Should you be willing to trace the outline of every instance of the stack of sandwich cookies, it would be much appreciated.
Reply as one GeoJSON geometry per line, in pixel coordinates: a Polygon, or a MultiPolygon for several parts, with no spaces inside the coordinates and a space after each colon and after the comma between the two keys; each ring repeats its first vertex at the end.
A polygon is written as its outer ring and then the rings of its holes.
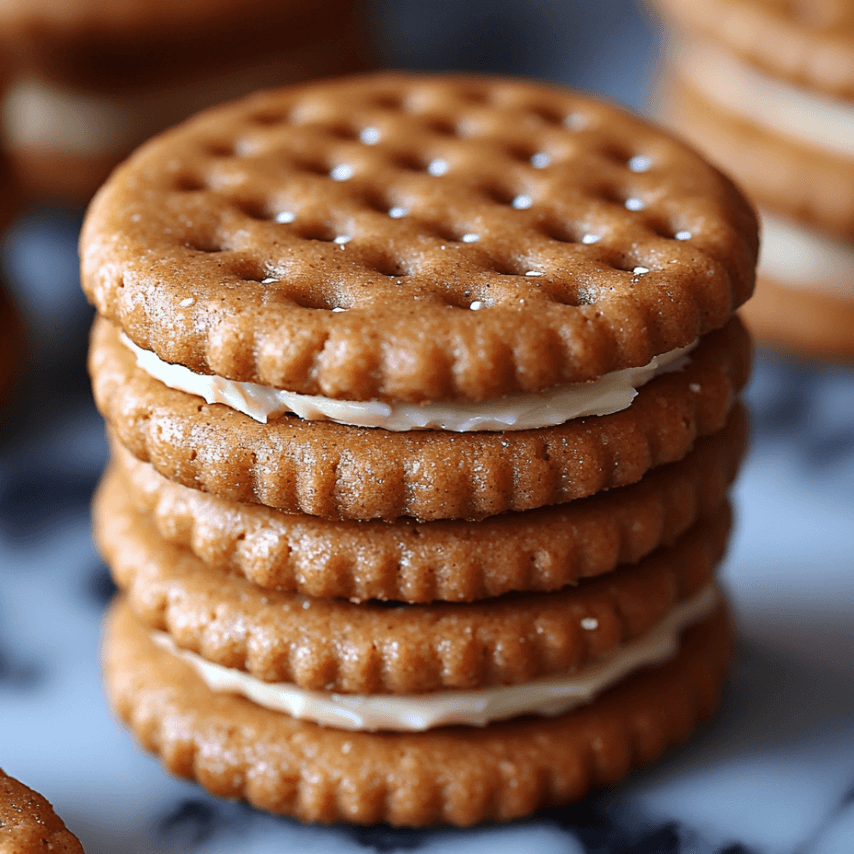
{"type": "Polygon", "coordinates": [[[16,854],[84,854],[79,841],[56,814],[46,799],[0,769],[0,850],[16,854]]]}
{"type": "Polygon", "coordinates": [[[507,819],[577,798],[682,741],[717,703],[730,656],[731,630],[714,575],[731,523],[726,494],[745,446],[745,417],[737,398],[749,369],[749,340],[733,312],[751,293],[757,248],[756,218],[736,189],[690,150],[635,118],[576,94],[511,80],[380,75],[273,91],[210,111],[141,148],[108,182],[91,206],[80,241],[84,287],[98,310],[89,358],[96,400],[108,423],[113,457],[94,504],[96,539],[123,593],[109,620],[103,656],[107,689],[116,711],[168,768],[220,794],[309,820],[417,825],[507,819]]]}
{"type": "Polygon", "coordinates": [[[358,0],[323,0],[319,3],[221,0],[166,4],[143,0],[104,3],[87,0],[38,0],[26,3],[6,3],[0,6],[0,47],[5,65],[2,131],[21,180],[31,194],[68,202],[85,203],[117,163],[145,139],[204,107],[265,87],[365,69],[365,48],[358,0]]]}
{"type": "Polygon", "coordinates": [[[764,224],[759,290],[744,316],[760,341],[815,356],[838,358],[854,357],[854,65],[854,8],[848,3],[824,0],[801,5],[783,0],[718,0],[702,4],[670,0],[656,0],[675,30],[662,84],[661,111],[665,118],[735,176],[761,207],[764,224]]]}

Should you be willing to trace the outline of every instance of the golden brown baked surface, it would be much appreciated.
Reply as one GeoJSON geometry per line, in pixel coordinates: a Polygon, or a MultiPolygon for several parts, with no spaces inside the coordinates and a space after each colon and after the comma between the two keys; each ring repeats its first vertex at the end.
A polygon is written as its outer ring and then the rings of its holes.
{"type": "Polygon", "coordinates": [[[429,430],[394,433],[285,416],[264,425],[221,404],[206,405],[201,398],[168,388],[141,371],[111,324],[99,317],[94,324],[89,363],[96,404],[123,445],[170,480],[233,500],[329,518],[387,519],[409,516],[421,519],[476,518],[564,502],[639,480],[649,469],[685,457],[697,438],[719,431],[749,373],[750,347],[746,333],[736,316],[722,329],[704,336],[684,370],[659,376],[642,387],[629,408],[607,416],[576,419],[556,427],[512,433],[451,433],[429,430]]]}
{"type": "Polygon", "coordinates": [[[0,850],[5,854],[84,854],[79,841],[66,827],[46,799],[0,769],[0,850]]]}
{"type": "Polygon", "coordinates": [[[578,800],[592,788],[616,782],[633,767],[655,760],[666,748],[682,742],[717,707],[731,654],[733,637],[725,608],[683,633],[680,655],[666,664],[637,673],[587,705],[555,718],[528,717],[481,728],[449,727],[416,734],[344,732],[293,719],[232,695],[211,693],[189,665],[155,646],[124,603],[119,601],[108,620],[104,648],[105,679],[110,702],[144,748],[155,753],[173,774],[194,779],[217,796],[245,798],[256,807],[310,821],[387,822],[394,825],[469,824],[490,820],[510,820],[545,806],[578,800]]]}
{"type": "Polygon", "coordinates": [[[117,584],[128,593],[128,603],[141,620],[153,628],[169,632],[178,645],[222,666],[240,669],[268,682],[294,682],[302,688],[350,693],[412,693],[524,683],[544,676],[580,669],[604,657],[618,645],[645,634],[680,602],[697,594],[711,579],[725,548],[730,522],[728,503],[690,529],[670,547],[662,547],[638,563],[551,593],[521,593],[469,603],[389,604],[313,598],[258,588],[243,578],[206,566],[193,554],[161,540],[149,520],[133,511],[119,483],[109,477],[100,490],[94,506],[95,538],[117,584]],[[594,630],[582,627],[586,619],[597,621],[594,630]]]}
{"type": "Polygon", "coordinates": [[[735,187],[691,150],[644,122],[596,101],[543,85],[500,79],[382,74],[275,90],[208,111],[147,144],[113,175],[92,204],[81,236],[82,284],[93,304],[141,346],[195,371],[341,399],[449,400],[494,398],[515,391],[533,392],[638,364],[722,326],[752,291],[757,242],[755,215],[735,187]]]}
{"type": "Polygon", "coordinates": [[[744,408],[737,403],[725,429],[701,440],[684,460],[654,469],[636,484],[567,504],[486,518],[478,522],[454,521],[419,522],[403,518],[393,523],[325,520],[301,514],[289,514],[259,505],[240,504],[166,480],[148,464],[138,461],[113,438],[110,444],[115,471],[135,508],[149,517],[159,535],[175,545],[190,549],[208,565],[240,574],[261,587],[296,592],[322,598],[376,599],[412,602],[467,601],[500,595],[515,590],[555,590],[586,577],[601,575],[624,563],[634,563],[660,545],[670,544],[692,524],[719,507],[736,472],[747,442],[747,420],[744,408]]]}

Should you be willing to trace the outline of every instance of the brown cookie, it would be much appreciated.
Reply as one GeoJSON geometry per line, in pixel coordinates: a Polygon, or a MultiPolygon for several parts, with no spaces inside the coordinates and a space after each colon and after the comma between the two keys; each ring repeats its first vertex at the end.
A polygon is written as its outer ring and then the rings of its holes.
{"type": "Polygon", "coordinates": [[[752,290],[757,243],[755,216],[735,187],[685,146],[643,122],[596,101],[543,85],[500,79],[381,74],[272,91],[204,113],[143,147],[111,179],[89,209],[81,239],[82,285],[99,312],[116,323],[141,347],[198,372],[338,399],[409,401],[485,400],[516,392],[537,392],[639,364],[723,326],[752,290]]]}
{"type": "Polygon", "coordinates": [[[0,279],[0,404],[4,403],[22,373],[25,361],[24,350],[24,338],[21,322],[5,291],[2,279],[0,279]]]}
{"type": "Polygon", "coordinates": [[[605,656],[617,646],[646,633],[678,603],[693,596],[709,582],[725,548],[731,515],[727,503],[684,535],[671,547],[659,549],[640,563],[556,592],[516,594],[464,604],[389,605],[310,598],[297,594],[263,590],[242,578],[205,565],[194,554],[162,541],[148,518],[135,512],[116,478],[107,476],[96,498],[93,511],[96,540],[117,584],[128,593],[129,606],[152,628],[168,631],[177,644],[225,667],[242,669],[267,682],[292,682],[303,688],[348,693],[416,693],[446,689],[475,689],[492,685],[520,683],[556,673],[573,672],[605,656]]]}
{"type": "Polygon", "coordinates": [[[147,514],[163,538],[175,545],[189,548],[210,566],[242,574],[258,586],[326,598],[343,597],[353,600],[386,599],[409,602],[468,601],[500,595],[515,590],[555,590],[584,578],[609,572],[619,564],[636,562],[661,544],[670,544],[691,525],[720,506],[746,446],[747,420],[743,407],[737,404],[725,429],[699,441],[685,460],[655,469],[636,484],[563,505],[492,517],[473,523],[462,521],[417,522],[403,518],[394,523],[334,521],[233,502],[166,480],[148,464],[139,461],[113,439],[110,446],[115,469],[137,511],[147,514]]]}
{"type": "Polygon", "coordinates": [[[576,419],[559,426],[511,433],[449,433],[432,429],[400,433],[300,419],[287,415],[264,425],[221,404],[206,405],[201,398],[168,388],[142,371],[109,322],[96,318],[92,336],[90,367],[96,404],[123,445],[170,480],[233,500],[330,518],[387,519],[409,516],[421,519],[476,518],[567,501],[635,482],[653,467],[684,458],[698,437],[716,432],[724,426],[737,392],[743,387],[749,371],[750,349],[746,333],[735,317],[724,328],[704,336],[683,371],[661,375],[642,387],[629,408],[607,416],[576,419]]]}
{"type": "Polygon", "coordinates": [[[144,748],[155,753],[172,773],[193,779],[218,796],[244,798],[257,807],[311,821],[387,822],[395,825],[470,824],[488,820],[507,820],[531,813],[540,807],[578,800],[591,788],[616,782],[633,767],[651,762],[667,748],[683,741],[717,706],[731,653],[732,634],[725,609],[684,632],[680,654],[665,664],[633,675],[592,702],[555,718],[526,717],[481,728],[449,727],[416,734],[345,732],[302,721],[262,708],[238,696],[212,693],[186,663],[155,646],[124,603],[117,604],[108,620],[104,649],[105,678],[110,701],[144,748]]]}
{"type": "Polygon", "coordinates": [[[669,19],[692,36],[711,39],[771,74],[809,88],[814,88],[841,99],[854,99],[854,7],[846,0],[811,0],[805,3],[794,0],[706,0],[700,3],[689,0],[652,0],[669,19]]]}
{"type": "Polygon", "coordinates": [[[7,0],[0,8],[0,48],[14,69],[87,92],[120,92],[137,90],[155,82],[182,81],[202,69],[242,67],[246,61],[279,54],[285,49],[318,42],[321,33],[354,28],[354,11],[358,4],[352,0],[317,0],[310,4],[296,0],[195,0],[189,3],[163,3],[156,0],[128,0],[122,3],[93,0],[37,0],[30,2],[7,0]]]}
{"type": "Polygon", "coordinates": [[[708,99],[694,87],[677,66],[672,66],[663,87],[666,94],[661,100],[663,116],[670,124],[700,147],[709,157],[726,168],[760,206],[792,218],[854,244],[854,156],[830,151],[761,125],[752,118],[737,114],[708,99]]]}
{"type": "Polygon", "coordinates": [[[4,3],[0,8],[0,48],[10,68],[10,79],[3,106],[5,141],[17,173],[29,194],[78,202],[87,201],[116,165],[144,140],[202,108],[265,87],[365,69],[358,0],[321,0],[312,4],[266,0],[195,0],[191,3],[164,4],[147,0],[125,4],[74,0],[70,2],[4,3]]]}
{"type": "Polygon", "coordinates": [[[83,849],[78,839],[70,832],[45,798],[8,775],[0,768],[0,850],[6,854],[83,854],[83,849]]]}
{"type": "Polygon", "coordinates": [[[854,290],[850,299],[812,290],[802,290],[779,284],[769,277],[762,277],[754,297],[742,313],[746,322],[759,341],[772,348],[796,352],[821,359],[850,360],[854,357],[854,290]]]}

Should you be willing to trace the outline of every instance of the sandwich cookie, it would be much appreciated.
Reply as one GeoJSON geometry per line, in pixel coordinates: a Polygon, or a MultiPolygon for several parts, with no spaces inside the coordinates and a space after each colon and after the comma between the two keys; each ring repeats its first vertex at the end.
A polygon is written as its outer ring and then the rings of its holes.
{"type": "Polygon", "coordinates": [[[359,0],[324,0],[318,3],[216,0],[171,5],[142,0],[126,3],[93,3],[89,0],[70,2],[6,3],[0,11],[0,43],[8,69],[2,109],[3,136],[18,173],[29,194],[67,202],[85,203],[117,163],[146,138],[207,106],[263,87],[364,69],[366,61],[359,0]]]}
{"type": "Polygon", "coordinates": [[[156,754],[172,773],[195,780],[218,796],[245,799],[257,807],[309,821],[371,823],[417,826],[441,823],[467,825],[489,820],[512,820],[542,807],[577,800],[594,787],[615,783],[633,767],[653,761],[667,748],[680,743],[717,708],[734,641],[727,614],[723,606],[682,633],[676,657],[624,679],[593,701],[552,717],[530,715],[481,727],[456,725],[420,732],[362,732],[325,726],[264,707],[232,692],[212,691],[188,662],[159,647],[121,599],[108,618],[104,650],[105,683],[113,707],[146,749],[156,754]]]}
{"type": "Polygon", "coordinates": [[[46,799],[0,769],[0,849],[11,854],[83,854],[83,849],[78,839],[71,833],[46,799]]]}
{"type": "Polygon", "coordinates": [[[743,315],[759,339],[771,345],[815,356],[840,359],[854,356],[854,76],[854,16],[846,4],[821,2],[798,6],[752,0],[715,0],[700,10],[678,0],[659,0],[659,6],[676,30],[662,83],[661,111],[664,117],[732,173],[760,205],[765,226],[760,271],[762,287],[743,315]]]}
{"type": "Polygon", "coordinates": [[[619,565],[636,562],[660,545],[670,545],[695,522],[720,508],[746,447],[747,419],[743,406],[737,403],[726,428],[699,441],[683,461],[654,469],[637,484],[567,504],[485,518],[477,523],[447,519],[425,524],[403,518],[394,523],[335,521],[234,502],[167,480],[132,455],[114,438],[110,442],[114,473],[136,511],[150,518],[159,536],[174,545],[188,549],[210,566],[238,574],[262,588],[298,592],[312,597],[409,602],[471,601],[519,590],[554,591],[585,578],[609,572],[619,565]]]}
{"type": "Polygon", "coordinates": [[[117,170],[92,203],[81,236],[82,285],[99,314],[92,332],[90,366],[96,400],[109,425],[113,458],[94,505],[96,539],[122,593],[105,634],[104,673],[110,701],[141,742],[170,768],[214,792],[307,820],[415,825],[508,819],[583,796],[683,740],[718,702],[732,645],[732,629],[714,574],[726,545],[730,516],[726,493],[744,449],[745,417],[737,398],[749,373],[750,341],[735,312],[752,291],[758,243],[756,216],[733,184],[687,147],[640,120],[582,96],[532,83],[502,79],[381,74],[270,91],[205,113],[148,143],[117,170]]]}

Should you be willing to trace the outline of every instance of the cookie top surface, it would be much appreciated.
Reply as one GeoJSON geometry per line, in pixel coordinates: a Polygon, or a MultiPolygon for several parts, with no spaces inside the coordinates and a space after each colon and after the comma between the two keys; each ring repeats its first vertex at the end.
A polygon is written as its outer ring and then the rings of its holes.
{"type": "Polygon", "coordinates": [[[838,97],[854,100],[854,6],[847,0],[709,0],[699,3],[688,0],[652,0],[662,11],[692,33],[704,36],[724,45],[772,74],[838,97]]]}
{"type": "Polygon", "coordinates": [[[470,77],[432,77],[382,74],[275,90],[208,111],[147,144],[113,175],[90,207],[81,239],[83,287],[100,312],[119,324],[136,344],[193,371],[338,399],[415,401],[494,398],[517,391],[533,392],[646,362],[723,324],[752,291],[757,245],[756,216],[732,184],[685,146],[638,119],[576,94],[523,81],[470,77]]]}
{"type": "Polygon", "coordinates": [[[66,827],[45,798],[0,770],[0,850],[9,854],[38,854],[50,852],[54,854],[83,854],[83,850],[78,840],[66,827]]]}

